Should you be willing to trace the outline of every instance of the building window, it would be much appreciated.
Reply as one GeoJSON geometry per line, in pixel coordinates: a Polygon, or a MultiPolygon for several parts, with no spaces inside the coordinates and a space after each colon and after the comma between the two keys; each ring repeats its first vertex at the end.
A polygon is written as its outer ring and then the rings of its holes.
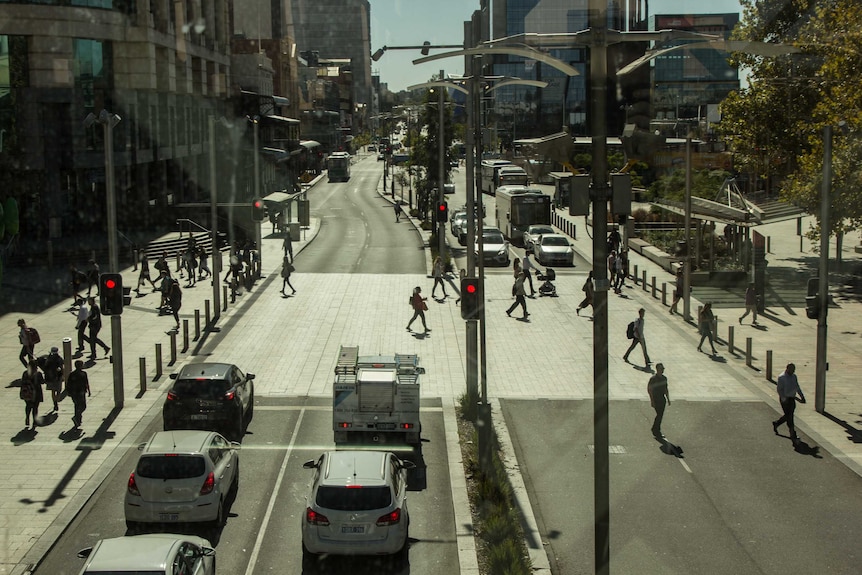
{"type": "Polygon", "coordinates": [[[28,58],[26,37],[18,36],[0,35],[0,153],[7,153],[16,148],[17,141],[15,128],[17,88],[22,88],[28,85],[29,74],[27,66],[28,58]]]}

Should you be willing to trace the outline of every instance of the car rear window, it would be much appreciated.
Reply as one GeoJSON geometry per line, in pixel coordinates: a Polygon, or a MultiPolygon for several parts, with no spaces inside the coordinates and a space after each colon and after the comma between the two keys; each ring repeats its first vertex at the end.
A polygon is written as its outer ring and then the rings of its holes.
{"type": "Polygon", "coordinates": [[[391,494],[389,488],[385,486],[365,487],[356,487],[352,488],[340,487],[321,486],[317,493],[316,504],[323,508],[346,511],[356,511],[380,509],[388,507],[391,503],[391,494]]]}
{"type": "Polygon", "coordinates": [[[542,244],[546,246],[567,246],[568,244],[566,238],[560,237],[547,237],[542,239],[542,244]]]}
{"type": "Polygon", "coordinates": [[[222,397],[228,389],[228,384],[225,380],[203,379],[179,379],[174,383],[173,390],[180,398],[189,397],[208,399],[216,399],[222,397]]]}
{"type": "Polygon", "coordinates": [[[202,476],[206,470],[205,462],[203,456],[177,455],[153,455],[140,457],[135,474],[141,477],[157,479],[184,479],[202,476]]]}

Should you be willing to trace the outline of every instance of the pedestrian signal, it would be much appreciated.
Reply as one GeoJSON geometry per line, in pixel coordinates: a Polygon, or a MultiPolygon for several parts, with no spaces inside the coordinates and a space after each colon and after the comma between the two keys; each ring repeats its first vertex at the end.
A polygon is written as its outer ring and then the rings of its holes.
{"type": "Polygon", "coordinates": [[[444,223],[448,221],[448,206],[446,202],[438,202],[437,215],[437,221],[444,223]]]}
{"type": "Polygon", "coordinates": [[[118,315],[122,314],[123,308],[123,294],[122,275],[114,273],[100,274],[100,306],[102,315],[118,315]]]}
{"type": "Polygon", "coordinates": [[[263,200],[259,198],[255,198],[252,202],[252,217],[253,221],[260,222],[264,221],[265,217],[265,213],[264,204],[263,200]]]}
{"type": "Polygon", "coordinates": [[[482,296],[481,298],[478,279],[474,277],[464,277],[461,281],[461,314],[463,319],[478,319],[482,306],[482,296]]]}

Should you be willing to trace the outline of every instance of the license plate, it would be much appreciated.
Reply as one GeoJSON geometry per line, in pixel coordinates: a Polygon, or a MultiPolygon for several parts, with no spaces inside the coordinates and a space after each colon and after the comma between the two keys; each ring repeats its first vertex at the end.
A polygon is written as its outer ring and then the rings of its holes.
{"type": "Polygon", "coordinates": [[[342,534],[363,534],[365,530],[364,526],[356,526],[344,525],[341,529],[342,534]]]}
{"type": "Polygon", "coordinates": [[[190,419],[194,421],[198,421],[207,420],[207,414],[191,414],[190,419]]]}
{"type": "Polygon", "coordinates": [[[378,423],[376,426],[377,429],[382,430],[394,430],[395,428],[395,424],[393,423],[378,423]]]}
{"type": "Polygon", "coordinates": [[[180,515],[176,514],[164,513],[160,513],[159,516],[159,520],[162,521],[178,521],[180,515]]]}

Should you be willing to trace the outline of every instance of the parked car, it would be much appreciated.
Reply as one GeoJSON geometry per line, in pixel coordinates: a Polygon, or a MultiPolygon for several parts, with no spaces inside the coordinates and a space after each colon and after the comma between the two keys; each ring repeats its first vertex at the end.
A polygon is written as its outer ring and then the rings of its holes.
{"type": "Polygon", "coordinates": [[[184,366],[179,372],[169,375],[174,381],[168,391],[163,408],[164,429],[199,429],[219,431],[233,440],[241,440],[247,425],[253,417],[254,401],[254,391],[253,380],[256,375],[243,373],[236,365],[223,363],[195,363],[184,366]]]}
{"type": "MultiPolygon", "coordinates": [[[[502,266],[508,266],[510,262],[509,249],[509,244],[505,239],[501,231],[497,228],[489,227],[485,227],[482,234],[483,242],[483,251],[482,256],[485,262],[489,264],[496,264],[502,266]]],[[[478,240],[475,247],[475,252],[478,258],[479,254],[478,240]]]]}
{"type": "Polygon", "coordinates": [[[529,226],[523,235],[523,245],[525,249],[534,249],[534,245],[541,236],[545,234],[553,234],[557,232],[549,225],[539,224],[529,226]]]}
{"type": "Polygon", "coordinates": [[[444,195],[453,194],[455,193],[455,184],[453,183],[445,183],[444,186],[444,195]]]}
{"type": "Polygon", "coordinates": [[[377,155],[377,161],[381,161],[385,160],[385,153],[381,151],[377,155]]]}
{"type": "Polygon", "coordinates": [[[125,573],[136,575],[175,575],[181,573],[192,575],[216,575],[215,567],[216,561],[215,550],[207,539],[190,535],[163,534],[159,533],[112,538],[99,540],[94,546],[82,549],[77,553],[78,557],[87,559],[79,575],[119,575],[125,573]]]}
{"type": "Polygon", "coordinates": [[[214,529],[221,528],[225,519],[225,506],[239,488],[239,442],[230,442],[217,432],[190,430],[156,432],[147,442],[139,446],[140,454],[134,470],[129,476],[124,504],[125,521],[128,529],[134,532],[140,523],[207,523],[214,529]]]}
{"type": "Polygon", "coordinates": [[[567,237],[561,234],[544,234],[534,246],[535,257],[538,263],[542,265],[557,265],[574,266],[574,250],[567,237]]]}
{"type": "Polygon", "coordinates": [[[410,519],[407,504],[407,470],[416,466],[411,462],[401,460],[391,452],[377,451],[331,451],[323,453],[317,460],[307,461],[302,467],[315,470],[306,501],[306,508],[301,521],[303,563],[314,561],[315,554],[362,555],[394,554],[406,549],[410,519]]]}
{"type": "Polygon", "coordinates": [[[467,212],[462,210],[458,210],[451,214],[450,218],[450,230],[453,235],[458,235],[458,229],[462,220],[466,220],[467,212]]]}

